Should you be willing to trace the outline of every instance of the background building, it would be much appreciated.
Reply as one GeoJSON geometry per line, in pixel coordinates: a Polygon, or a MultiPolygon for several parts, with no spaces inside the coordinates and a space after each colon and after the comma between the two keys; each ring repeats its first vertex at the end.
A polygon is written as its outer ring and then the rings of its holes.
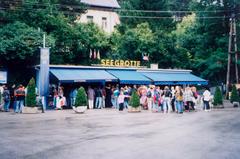
{"type": "Polygon", "coordinates": [[[118,14],[113,10],[115,9],[119,9],[120,7],[117,1],[118,0],[81,0],[81,2],[87,4],[89,7],[85,14],[82,14],[79,18],[78,16],[77,22],[84,23],[92,22],[96,24],[104,30],[105,32],[109,33],[113,32],[114,28],[117,24],[120,24],[120,20],[118,14]]]}

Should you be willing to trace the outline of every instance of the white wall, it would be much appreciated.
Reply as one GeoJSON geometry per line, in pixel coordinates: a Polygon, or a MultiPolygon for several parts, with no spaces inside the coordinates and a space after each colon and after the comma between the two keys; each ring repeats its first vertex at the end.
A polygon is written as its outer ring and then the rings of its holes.
{"type": "Polygon", "coordinates": [[[107,18],[107,28],[103,30],[106,31],[108,33],[110,33],[114,31],[114,26],[117,26],[115,25],[120,24],[120,22],[118,14],[112,11],[104,10],[89,9],[86,13],[81,15],[80,19],[79,19],[76,21],[82,23],[86,23],[88,22],[87,17],[88,16],[93,16],[93,22],[99,26],[101,29],[102,27],[102,18],[105,17],[107,18]]]}

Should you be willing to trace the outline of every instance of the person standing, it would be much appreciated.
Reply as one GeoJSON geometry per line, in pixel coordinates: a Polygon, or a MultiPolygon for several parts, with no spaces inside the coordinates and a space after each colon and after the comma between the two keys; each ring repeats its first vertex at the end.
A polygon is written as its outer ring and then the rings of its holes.
{"type": "Polygon", "coordinates": [[[88,99],[89,109],[93,109],[94,103],[94,99],[95,93],[93,89],[92,89],[90,85],[88,88],[87,95],[88,93],[88,99]]]}
{"type": "Polygon", "coordinates": [[[77,88],[73,88],[70,93],[70,104],[71,106],[75,106],[75,103],[78,90],[77,88]]]}
{"type": "Polygon", "coordinates": [[[170,91],[168,86],[166,86],[164,87],[163,96],[163,105],[164,113],[167,113],[165,112],[170,113],[172,111],[171,102],[171,98],[172,94],[171,96],[171,91],[170,91]]]}
{"type": "Polygon", "coordinates": [[[96,99],[95,106],[97,109],[101,109],[102,107],[102,91],[100,87],[98,87],[95,93],[96,99]]]}
{"type": "Polygon", "coordinates": [[[105,89],[106,91],[105,105],[106,108],[111,108],[112,106],[111,97],[112,99],[112,93],[111,86],[109,83],[108,87],[107,85],[105,89]]]}
{"type": "Polygon", "coordinates": [[[180,86],[176,86],[176,90],[175,94],[176,100],[177,113],[183,113],[183,92],[180,86]]]}
{"type": "Polygon", "coordinates": [[[195,110],[194,106],[193,99],[194,98],[193,93],[190,87],[186,87],[184,94],[184,99],[186,103],[185,109],[186,111],[190,111],[190,107],[194,110],[195,110]]]}
{"type": "Polygon", "coordinates": [[[102,108],[105,108],[106,104],[105,102],[106,98],[106,91],[104,87],[101,88],[102,96],[102,108]]]}
{"type": "Polygon", "coordinates": [[[209,102],[211,99],[211,94],[209,90],[209,88],[206,88],[203,94],[204,109],[206,111],[210,111],[210,107],[209,102]]]}
{"type": "Polygon", "coordinates": [[[0,111],[2,111],[4,106],[3,107],[4,104],[2,94],[4,90],[4,86],[0,86],[0,111]]]}
{"type": "Polygon", "coordinates": [[[128,106],[129,99],[128,97],[129,95],[129,90],[127,86],[125,86],[123,93],[125,95],[124,102],[124,108],[128,109],[129,104],[128,106]]]}
{"type": "Polygon", "coordinates": [[[119,93],[120,95],[119,88],[117,87],[115,88],[113,88],[113,105],[115,109],[118,109],[118,99],[119,93]]]}
{"type": "Polygon", "coordinates": [[[24,106],[25,94],[25,90],[23,86],[23,85],[20,84],[16,91],[15,90],[16,102],[16,107],[15,112],[17,113],[21,113],[24,106]]]}
{"type": "Polygon", "coordinates": [[[153,86],[149,86],[149,88],[147,90],[147,95],[146,93],[147,99],[147,106],[149,111],[151,111],[153,107],[153,103],[154,89],[153,91],[154,87],[153,86]]]}
{"type": "Polygon", "coordinates": [[[124,107],[124,100],[125,98],[129,98],[129,95],[124,95],[124,89],[121,89],[120,94],[118,97],[118,102],[119,106],[117,107],[119,107],[119,111],[123,111],[124,107]]]}
{"type": "Polygon", "coordinates": [[[175,98],[176,100],[175,95],[175,91],[174,87],[171,87],[171,93],[172,95],[171,100],[171,104],[173,112],[175,112],[176,109],[175,98]]]}
{"type": "Polygon", "coordinates": [[[7,86],[4,86],[4,90],[2,95],[4,103],[4,110],[5,112],[9,112],[10,98],[10,91],[9,91],[7,86]]]}

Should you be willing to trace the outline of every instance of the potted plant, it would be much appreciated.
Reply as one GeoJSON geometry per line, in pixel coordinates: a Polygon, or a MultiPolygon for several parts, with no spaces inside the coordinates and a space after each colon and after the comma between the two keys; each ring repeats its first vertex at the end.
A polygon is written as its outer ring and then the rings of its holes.
{"type": "Polygon", "coordinates": [[[233,85],[230,99],[231,103],[233,103],[233,107],[239,107],[239,100],[240,102],[239,96],[237,92],[236,86],[234,85],[233,85]]]}
{"type": "Polygon", "coordinates": [[[36,96],[35,85],[35,81],[33,77],[29,82],[27,86],[26,101],[25,107],[23,107],[22,113],[30,114],[34,113],[38,113],[38,109],[36,105],[36,96]]]}
{"type": "Polygon", "coordinates": [[[214,107],[212,108],[224,108],[223,103],[223,99],[221,91],[219,87],[217,87],[215,91],[213,103],[214,107]]]}
{"type": "Polygon", "coordinates": [[[87,96],[85,91],[83,87],[80,87],[78,90],[75,103],[75,106],[73,106],[73,110],[77,113],[84,113],[86,111],[87,107],[87,96]]]}
{"type": "Polygon", "coordinates": [[[133,91],[130,101],[130,105],[128,113],[129,112],[140,112],[141,111],[140,106],[140,99],[136,91],[133,91]]]}

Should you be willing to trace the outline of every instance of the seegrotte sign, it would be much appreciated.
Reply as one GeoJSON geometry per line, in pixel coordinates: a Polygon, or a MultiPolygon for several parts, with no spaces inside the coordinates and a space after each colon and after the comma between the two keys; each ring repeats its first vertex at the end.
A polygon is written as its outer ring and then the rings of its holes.
{"type": "Polygon", "coordinates": [[[140,67],[140,61],[126,60],[116,60],[106,59],[102,59],[101,61],[101,65],[104,66],[120,67],[140,67]]]}

